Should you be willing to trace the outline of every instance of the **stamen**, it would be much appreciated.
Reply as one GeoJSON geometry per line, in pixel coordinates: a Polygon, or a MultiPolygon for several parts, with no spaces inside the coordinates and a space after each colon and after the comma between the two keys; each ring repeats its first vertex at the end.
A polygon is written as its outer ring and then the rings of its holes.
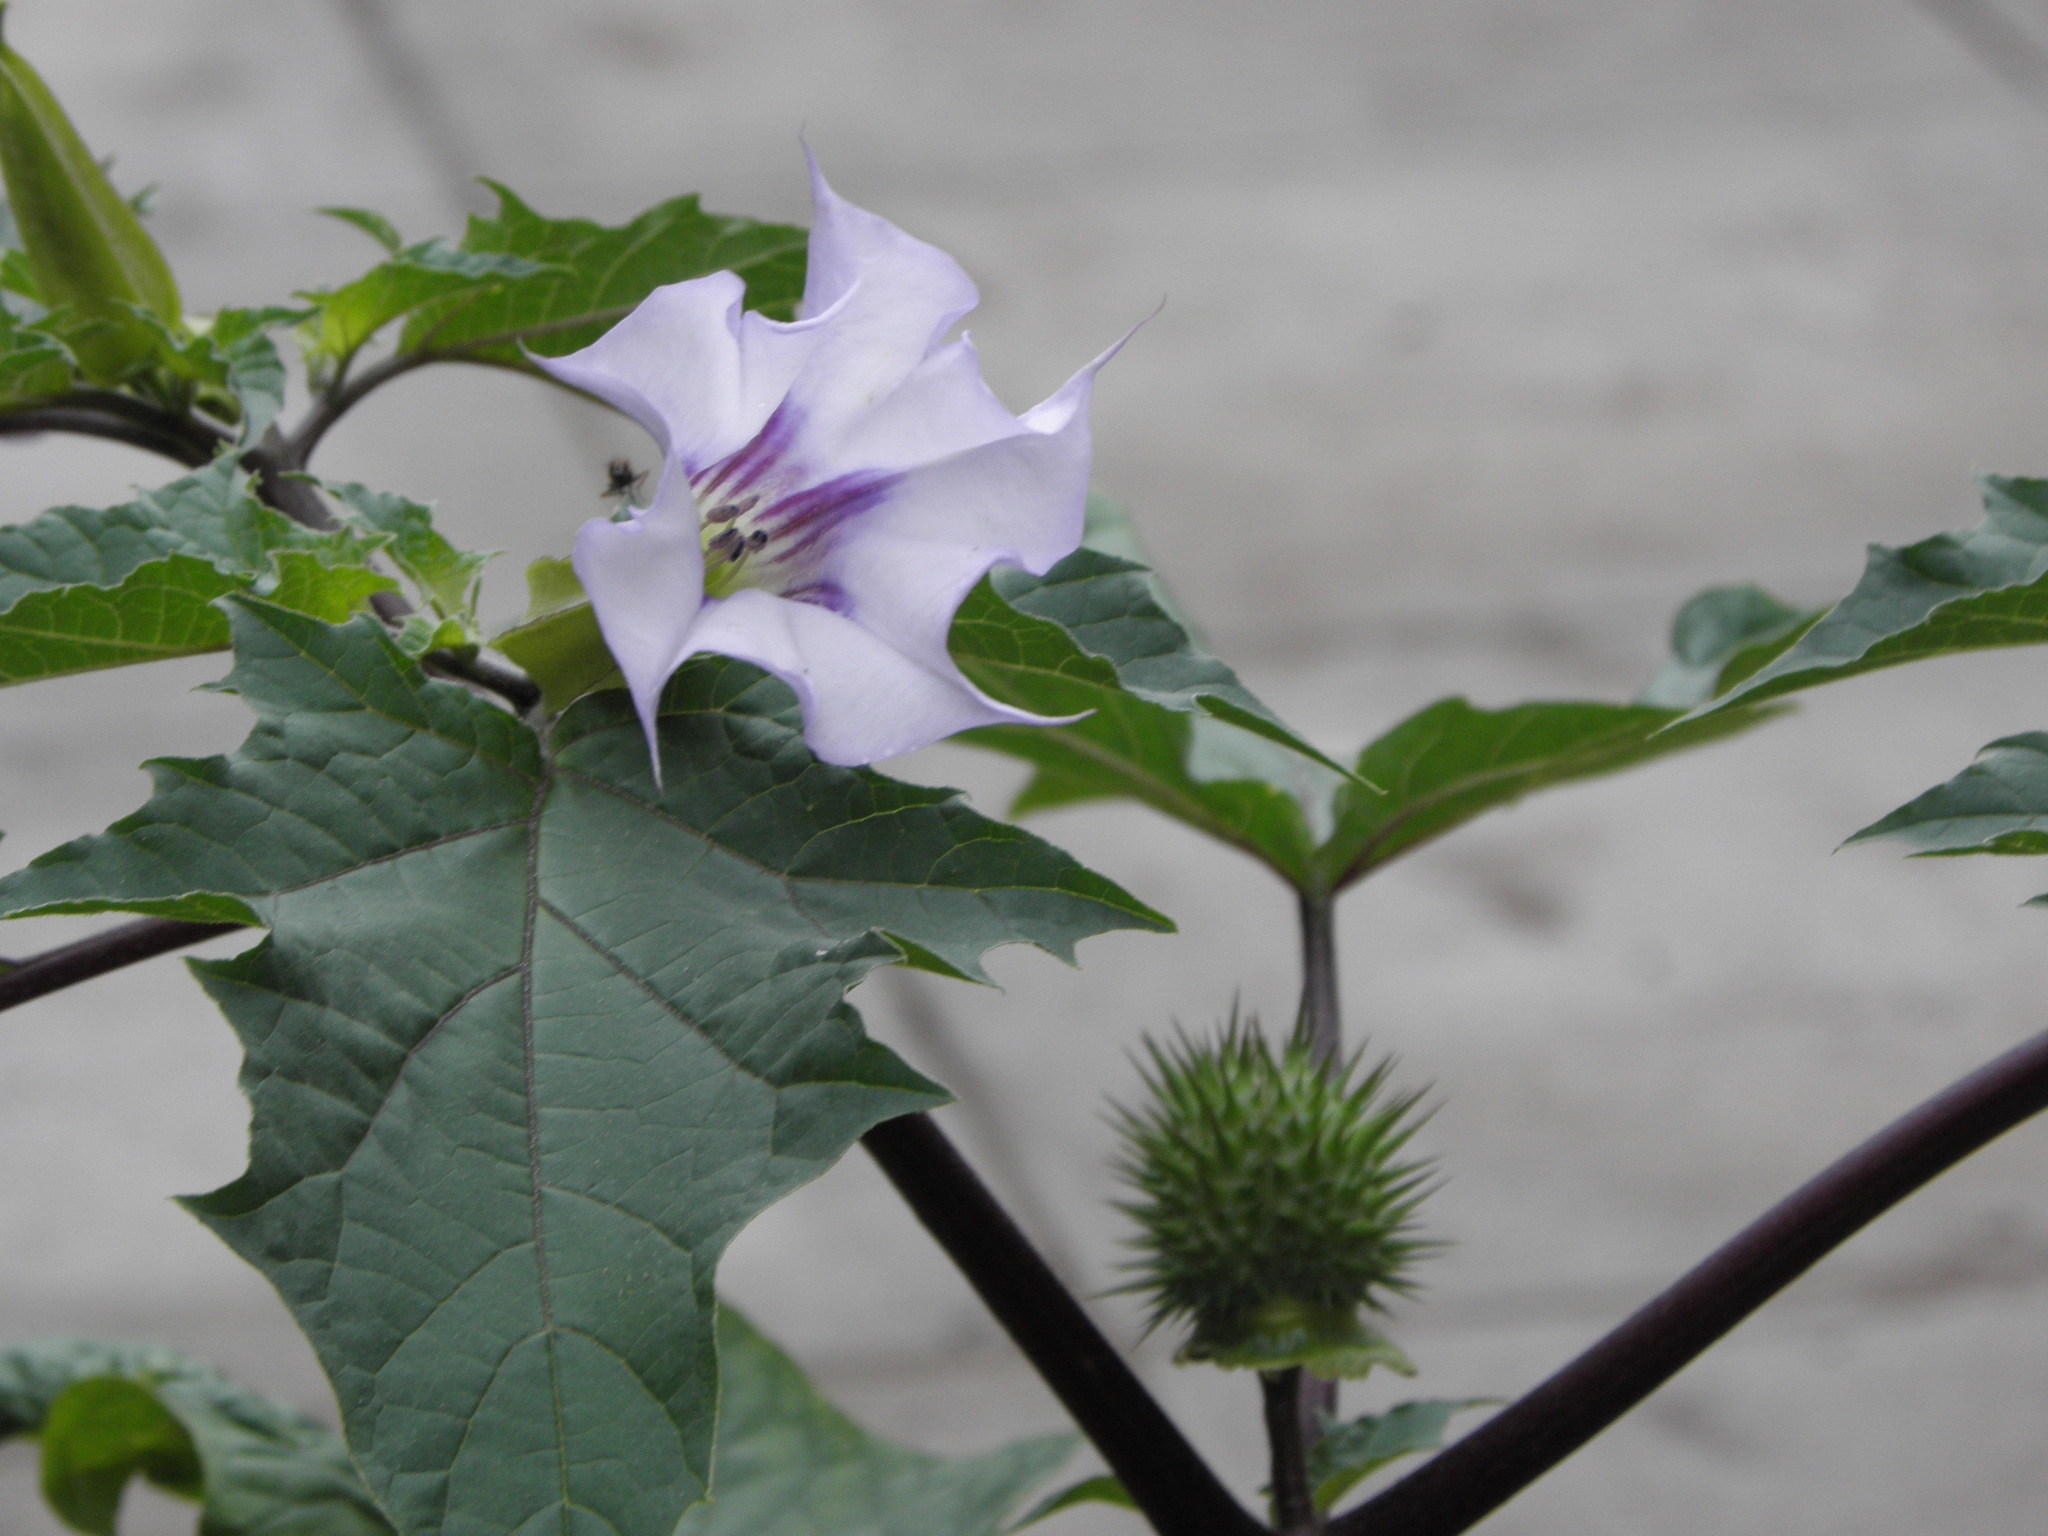
{"type": "Polygon", "coordinates": [[[737,529],[726,528],[710,540],[706,546],[707,554],[735,561],[742,557],[745,540],[737,529]]]}
{"type": "Polygon", "coordinates": [[[707,522],[724,523],[732,521],[752,510],[759,502],[759,496],[749,496],[738,500],[720,505],[705,514],[707,522]]]}
{"type": "Polygon", "coordinates": [[[757,551],[763,548],[768,544],[770,535],[764,530],[756,529],[747,535],[746,543],[749,550],[757,551]]]}

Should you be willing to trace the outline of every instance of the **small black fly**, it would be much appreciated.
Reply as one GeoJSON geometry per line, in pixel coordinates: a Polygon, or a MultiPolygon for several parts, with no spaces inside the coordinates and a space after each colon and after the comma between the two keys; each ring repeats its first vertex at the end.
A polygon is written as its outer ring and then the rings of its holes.
{"type": "Polygon", "coordinates": [[[607,484],[602,496],[606,499],[636,500],[648,477],[648,471],[635,471],[630,461],[625,458],[615,458],[607,465],[607,484]]]}

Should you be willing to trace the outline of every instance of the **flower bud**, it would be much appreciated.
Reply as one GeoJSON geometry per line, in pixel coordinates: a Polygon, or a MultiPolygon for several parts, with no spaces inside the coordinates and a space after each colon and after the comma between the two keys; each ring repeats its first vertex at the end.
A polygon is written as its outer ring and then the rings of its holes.
{"type": "Polygon", "coordinates": [[[134,310],[148,310],[170,327],[180,322],[180,304],[174,278],[160,251],[87,149],[49,89],[27,61],[0,40],[0,171],[30,272],[45,306],[68,313],[65,336],[88,376],[101,383],[119,382],[145,363],[158,350],[149,325],[134,310]]]}
{"type": "Polygon", "coordinates": [[[1147,1040],[1141,1069],[1150,1102],[1136,1110],[1113,1105],[1112,1123],[1124,1143],[1116,1171],[1140,1196],[1120,1207],[1137,1221],[1135,1279],[1123,1289],[1150,1295],[1153,1324],[1187,1322],[1191,1333],[1176,1358],[1265,1371],[1300,1365],[1323,1377],[1360,1377],[1378,1365],[1413,1374],[1402,1354],[1363,1323],[1360,1312],[1382,1310],[1384,1298],[1414,1289],[1408,1273],[1415,1259],[1437,1246],[1416,1236],[1414,1215],[1429,1186],[1430,1164],[1401,1156],[1422,1120],[1418,1094],[1387,1092],[1388,1061],[1360,1073],[1360,1057],[1326,1071],[1300,1041],[1276,1052],[1251,1020],[1232,1018],[1216,1042],[1147,1040]]]}

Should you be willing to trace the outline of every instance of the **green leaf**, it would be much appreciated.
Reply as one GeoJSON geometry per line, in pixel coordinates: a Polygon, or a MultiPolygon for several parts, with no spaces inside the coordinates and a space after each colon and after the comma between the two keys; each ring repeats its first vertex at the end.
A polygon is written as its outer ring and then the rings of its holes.
{"type": "Polygon", "coordinates": [[[80,381],[76,360],[60,338],[23,322],[6,310],[0,307],[0,408],[31,404],[74,388],[80,381]]]}
{"type": "Polygon", "coordinates": [[[1310,1452],[1308,1470],[1317,1509],[1326,1515],[1352,1487],[1376,1470],[1406,1456],[1440,1448],[1451,1416],[1466,1410],[1493,1405],[1493,1399],[1411,1401],[1400,1404],[1386,1412],[1328,1426],[1310,1452]]]}
{"type": "Polygon", "coordinates": [[[2048,732],[2031,732],[1997,740],[1981,750],[1976,761],[1955,777],[1853,834],[1848,843],[1888,840],[1906,843],[1916,857],[1973,854],[2031,856],[2048,854],[2048,732]]]}
{"type": "Polygon", "coordinates": [[[130,1382],[102,1377],[73,1383],[54,1400],[42,1430],[41,1485],[46,1502],[65,1523],[92,1536],[114,1536],[119,1505],[130,1478],[139,1473],[162,1488],[190,1496],[199,1483],[198,1459],[189,1434],[148,1389],[130,1382]]]}
{"type": "Polygon", "coordinates": [[[806,233],[795,227],[705,213],[694,196],[667,201],[614,229],[581,219],[551,219],[536,213],[507,189],[492,183],[500,204],[494,217],[472,217],[460,245],[434,240],[399,249],[389,245],[398,236],[385,220],[359,210],[331,210],[387,245],[392,256],[362,277],[337,289],[304,295],[319,311],[306,336],[316,370],[344,364],[379,330],[401,319],[400,352],[526,368],[526,351],[556,356],[588,344],[658,286],[730,269],[746,280],[748,307],[789,319],[802,290],[806,233]]]}
{"type": "Polygon", "coordinates": [[[718,1322],[721,1392],[713,1500],[686,1515],[676,1536],[994,1536],[1020,1499],[1073,1454],[1075,1437],[1064,1434],[1028,1440],[977,1457],[941,1458],[899,1447],[869,1435],[820,1397],[793,1362],[729,1308],[721,1308],[718,1322]]]}
{"type": "Polygon", "coordinates": [[[542,691],[544,706],[558,713],[588,692],[624,684],[570,560],[544,557],[528,565],[529,606],[523,621],[495,635],[490,643],[522,668],[542,691]]]}
{"type": "Polygon", "coordinates": [[[582,219],[551,219],[534,212],[506,187],[490,182],[501,203],[495,217],[471,217],[463,242],[463,250],[535,263],[541,270],[524,280],[447,296],[410,314],[401,337],[400,348],[525,367],[521,346],[548,357],[566,354],[592,342],[656,287],[724,270],[734,271],[746,282],[746,306],[778,319],[791,319],[802,293],[808,234],[801,228],[703,212],[695,195],[668,200],[615,229],[582,219]]]}
{"type": "Polygon", "coordinates": [[[1942,534],[1901,548],[1872,545],[1863,576],[1852,591],[1777,656],[1712,706],[1717,709],[1762,700],[1901,663],[1982,649],[2034,644],[2048,640],[2048,481],[1986,475],[1981,481],[1987,518],[1975,531],[1942,534]]]}
{"type": "Polygon", "coordinates": [[[1199,743],[1220,734],[1249,737],[1252,753],[1268,742],[1319,768],[1329,761],[1279,723],[1223,663],[1196,650],[1158,601],[1148,572],[1131,562],[1084,547],[1039,578],[1004,567],[972,591],[955,618],[950,644],[955,659],[975,685],[1002,701],[1048,715],[1089,714],[1074,723],[1047,727],[998,726],[965,733],[961,741],[1022,758],[1039,770],[1011,806],[1013,816],[1092,798],[1133,797],[1249,852],[1293,880],[1303,876],[1314,841],[1300,805],[1287,791],[1229,770],[1216,779],[1201,776],[1195,756],[1199,743]]]}
{"type": "Polygon", "coordinates": [[[1367,795],[1348,785],[1336,785],[1332,807],[1333,829],[1316,856],[1316,879],[1337,890],[1484,812],[1509,805],[1535,790],[1622,770],[1750,729],[1780,711],[1752,707],[1690,719],[1686,710],[1746,677],[1811,623],[1815,615],[1784,605],[1753,585],[1703,591],[1681,607],[1673,622],[1670,660],[1635,704],[1548,700],[1487,710],[1455,697],[1430,704],[1364,748],[1357,773],[1387,792],[1367,795]]]}
{"type": "Polygon", "coordinates": [[[752,1215],[825,1169],[871,1124],[939,1102],[942,1093],[864,1035],[844,993],[898,954],[895,932],[974,978],[989,947],[1022,941],[1066,957],[1080,938],[1115,928],[1168,928],[1159,915],[1026,832],[973,814],[953,794],[819,764],[803,749],[795,697],[754,668],[717,658],[690,662],[669,685],[659,725],[666,789],[656,789],[640,727],[623,692],[583,698],[548,740],[461,687],[429,680],[370,620],[332,627],[239,594],[230,598],[237,662],[227,681],[259,721],[234,757],[153,763],[157,794],[141,811],[0,881],[0,912],[129,911],[261,921],[271,936],[239,958],[193,966],[243,1039],[253,1126],[249,1172],[189,1207],[277,1286],[322,1356],[364,1471],[403,1531],[461,1536],[568,1528],[663,1536],[705,1491],[717,1397],[710,1285],[722,1249],[752,1215]]]}
{"type": "Polygon", "coordinates": [[[398,254],[404,243],[401,235],[388,218],[373,211],[354,207],[326,206],[315,210],[320,214],[340,220],[361,230],[393,255],[398,254]]]}
{"type": "Polygon", "coordinates": [[[1091,1503],[1135,1510],[1139,1507],[1119,1479],[1111,1474],[1099,1474],[1079,1481],[1045,1498],[1009,1529],[1014,1533],[1068,1509],[1091,1503]]]}
{"type": "Polygon", "coordinates": [[[373,491],[359,483],[323,483],[323,487],[341,502],[352,522],[369,533],[389,540],[382,549],[412,585],[418,602],[438,618],[455,622],[467,640],[476,639],[476,607],[482,574],[494,554],[460,550],[433,526],[431,508],[398,495],[373,491]]]}
{"type": "Polygon", "coordinates": [[[1335,830],[1316,854],[1317,875],[1328,889],[1341,889],[1401,855],[1488,811],[1513,803],[1534,790],[1621,770],[1749,729],[1777,712],[1750,708],[1683,721],[1683,710],[1589,702],[1538,702],[1486,710],[1455,696],[1429,705],[1365,748],[1358,762],[1358,774],[1387,791],[1377,795],[1340,785],[1335,796],[1335,830]]]}
{"type": "Polygon", "coordinates": [[[79,672],[223,649],[229,642],[228,620],[213,604],[227,592],[262,591],[279,603],[331,619],[343,618],[372,594],[394,584],[361,564],[383,539],[306,530],[253,498],[247,476],[226,458],[135,500],[109,509],[57,508],[24,525],[0,528],[0,686],[79,672]]]}
{"type": "Polygon", "coordinates": [[[1652,680],[1637,702],[1688,711],[1731,689],[1781,653],[1820,617],[1820,610],[1802,610],[1786,605],[1753,584],[1704,590],[1682,606],[1674,620],[1671,639],[1672,659],[1652,680]]]}
{"type": "Polygon", "coordinates": [[[533,275],[538,270],[533,263],[517,257],[467,250],[437,238],[394,252],[390,259],[338,289],[299,294],[315,307],[316,315],[303,335],[315,367],[345,364],[375,333],[437,299],[482,292],[533,275]]]}
{"type": "Polygon", "coordinates": [[[122,1494],[135,1476],[202,1505],[201,1536],[390,1536],[388,1527],[338,1438],[314,1422],[247,1391],[197,1363],[166,1349],[54,1338],[0,1351],[0,1438],[25,1433],[41,1439],[43,1488],[52,1508],[75,1530],[112,1536],[122,1494]]]}

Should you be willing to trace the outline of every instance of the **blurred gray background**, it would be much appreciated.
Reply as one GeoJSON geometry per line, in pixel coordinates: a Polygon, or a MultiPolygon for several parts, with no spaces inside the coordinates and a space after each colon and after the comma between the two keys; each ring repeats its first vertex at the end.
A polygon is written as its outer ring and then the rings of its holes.
{"type": "MultiPolygon", "coordinates": [[[[2048,472],[2048,12],[2042,0],[1177,0],[16,0],[6,21],[126,185],[158,184],[155,222],[194,307],[269,301],[367,266],[374,248],[311,206],[378,207],[413,237],[453,228],[484,170],[549,211],[617,218],[685,189],[726,210],[802,218],[801,129],[843,192],[955,252],[984,285],[975,330],[996,387],[1021,407],[1166,298],[1099,390],[1099,483],[1135,507],[1161,567],[1245,677],[1329,749],[1347,749],[1437,695],[1627,697],[1657,663],[1670,611],[1701,585],[1751,577],[1803,601],[1843,591],[1863,545],[1974,522],[1973,471],[2048,472]]],[[[2048,867],[1830,850],[2001,733],[2048,725],[2048,664],[2026,651],[1844,684],[1758,736],[1499,814],[1408,861],[1344,907],[1348,1015],[1447,1101],[1427,1136],[1451,1179],[1431,1215],[1453,1246],[1395,1327],[1423,1376],[1352,1393],[1356,1410],[1407,1395],[1514,1395],[1794,1183],[1943,1081],[2048,1022],[2048,916],[2016,910],[2048,867]]],[[[2020,1131],[1850,1245],[1606,1437],[1482,1527],[1495,1536],[2038,1532],[2048,1491],[2048,1126],[2020,1131]]],[[[329,1412],[317,1371],[266,1286],[166,1201],[239,1172],[245,1131],[232,1038],[173,960],[157,961],[0,1018],[0,1338],[83,1331],[185,1345],[291,1401],[329,1412]]],[[[1128,1090],[1136,1034],[1245,1003],[1284,1016],[1296,981],[1287,902],[1260,870],[1134,808],[1047,816],[1039,828],[1180,919],[1182,935],[1093,940],[1077,973],[1030,951],[997,956],[1003,992],[872,983],[861,1000],[877,1030],[965,1093],[956,1130],[1082,1289],[1115,1280],[1100,1094],[1128,1090]]],[[[728,1287],[870,1426],[937,1450],[971,1450],[1061,1416],[859,1154],[746,1233],[726,1267],[728,1287]]],[[[492,606],[509,616],[525,559],[563,549],[631,432],[520,378],[443,368],[400,381],[334,434],[321,468],[436,500],[459,538],[504,550],[492,606]]],[[[236,703],[185,691],[221,669],[210,659],[7,694],[0,813],[13,863],[132,808],[145,755],[226,749],[244,729],[236,703]]],[[[117,499],[169,469],[105,444],[0,444],[0,517],[117,499]]],[[[1153,1340],[1140,1365],[1242,1488],[1260,1481],[1254,1393],[1247,1379],[1171,1368],[1153,1340]]],[[[942,747],[901,767],[999,809],[1017,774],[1001,761],[942,747]]],[[[0,1531],[41,1536],[29,1454],[0,1452],[0,1531]]],[[[190,1511],[140,1500],[136,1536],[191,1530],[190,1511]]],[[[1047,1535],[1136,1532],[1131,1516],[1081,1513],[1047,1535]]],[[[86,927],[43,921],[3,940],[18,955],[86,927]]],[[[1133,1309],[1102,1302],[1107,1326],[1134,1342],[1133,1309]]]]}

